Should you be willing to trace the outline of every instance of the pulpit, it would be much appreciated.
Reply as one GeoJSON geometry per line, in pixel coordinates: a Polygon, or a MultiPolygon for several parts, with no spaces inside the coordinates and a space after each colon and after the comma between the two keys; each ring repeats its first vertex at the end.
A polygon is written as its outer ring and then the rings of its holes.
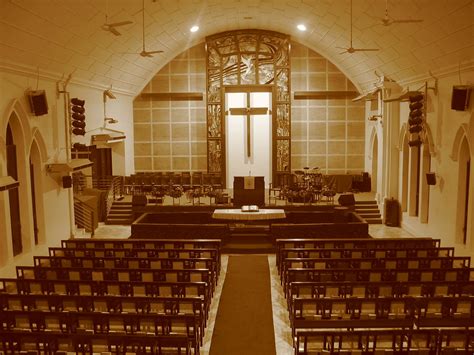
{"type": "Polygon", "coordinates": [[[244,205],[256,205],[260,207],[265,206],[265,185],[263,176],[235,176],[233,184],[233,205],[239,208],[244,205]]]}

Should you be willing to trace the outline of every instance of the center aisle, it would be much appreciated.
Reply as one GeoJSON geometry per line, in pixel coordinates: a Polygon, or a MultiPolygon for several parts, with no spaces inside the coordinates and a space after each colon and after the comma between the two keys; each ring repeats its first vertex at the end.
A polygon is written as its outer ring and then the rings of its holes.
{"type": "Polygon", "coordinates": [[[210,350],[210,355],[239,355],[243,354],[250,355],[269,355],[276,354],[272,311],[270,281],[270,274],[267,255],[238,255],[229,257],[226,277],[223,287],[216,319],[210,350]]]}

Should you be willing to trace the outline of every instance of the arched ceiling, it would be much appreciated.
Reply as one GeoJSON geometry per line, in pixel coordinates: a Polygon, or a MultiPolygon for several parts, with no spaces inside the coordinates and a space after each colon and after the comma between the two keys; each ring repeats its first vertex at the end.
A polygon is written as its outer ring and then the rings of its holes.
{"type": "Polygon", "coordinates": [[[159,69],[185,49],[204,40],[206,36],[224,31],[250,28],[271,30],[289,34],[295,40],[304,44],[325,56],[341,69],[361,90],[370,90],[377,78],[374,71],[402,84],[427,75],[428,71],[435,73],[472,64],[474,60],[474,0],[389,0],[389,14],[395,18],[422,18],[422,23],[393,24],[389,26],[380,26],[380,18],[384,16],[385,0],[353,0],[353,47],[380,48],[375,52],[359,52],[352,54],[339,54],[342,50],[335,47],[348,47],[350,27],[350,0],[145,0],[145,33],[147,50],[164,50],[152,58],[145,58],[135,54],[122,54],[129,52],[140,52],[142,48],[142,0],[0,0],[0,69],[28,72],[40,71],[40,75],[72,75],[73,80],[101,86],[113,86],[114,90],[136,95],[159,69]],[[106,7],[110,22],[131,20],[135,23],[120,28],[121,37],[100,29],[105,20],[106,7]],[[300,32],[295,27],[302,22],[307,26],[307,32],[300,32]],[[190,34],[189,29],[194,24],[201,26],[198,32],[190,34]]]}

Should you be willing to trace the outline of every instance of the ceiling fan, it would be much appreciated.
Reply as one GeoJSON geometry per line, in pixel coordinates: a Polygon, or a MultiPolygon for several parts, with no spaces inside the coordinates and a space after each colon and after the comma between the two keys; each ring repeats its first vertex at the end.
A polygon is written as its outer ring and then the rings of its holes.
{"type": "Polygon", "coordinates": [[[132,21],[124,21],[112,23],[108,23],[108,4],[106,1],[106,7],[105,22],[101,27],[104,31],[108,31],[117,36],[119,36],[122,34],[115,28],[126,25],[131,24],[134,22],[132,21]]]}
{"type": "Polygon", "coordinates": [[[351,54],[356,52],[371,51],[377,51],[380,49],[372,48],[354,48],[353,45],[353,40],[352,36],[353,32],[352,25],[352,0],[350,2],[350,46],[346,48],[344,47],[335,47],[340,49],[344,49],[345,50],[339,54],[342,54],[347,53],[351,54]]]}
{"type": "Polygon", "coordinates": [[[395,19],[390,16],[388,12],[388,0],[386,0],[385,13],[384,17],[380,18],[380,24],[384,26],[390,26],[391,24],[398,23],[416,23],[423,22],[423,20],[421,19],[395,19]]]}
{"type": "Polygon", "coordinates": [[[153,54],[162,53],[164,52],[161,50],[148,51],[146,50],[145,41],[145,0],[142,0],[142,51],[138,53],[124,53],[127,54],[138,54],[143,57],[153,57],[153,54]]]}

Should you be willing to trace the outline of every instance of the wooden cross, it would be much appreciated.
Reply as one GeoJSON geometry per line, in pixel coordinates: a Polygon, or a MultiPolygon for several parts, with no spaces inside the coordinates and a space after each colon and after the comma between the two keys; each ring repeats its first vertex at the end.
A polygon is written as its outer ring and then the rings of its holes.
{"type": "Polygon", "coordinates": [[[250,157],[251,155],[251,136],[250,132],[251,124],[251,119],[250,121],[252,115],[264,115],[268,113],[269,109],[265,107],[250,107],[250,102],[249,95],[247,95],[247,107],[241,108],[230,108],[228,112],[232,115],[246,116],[247,120],[246,119],[247,135],[247,156],[250,157]]]}

